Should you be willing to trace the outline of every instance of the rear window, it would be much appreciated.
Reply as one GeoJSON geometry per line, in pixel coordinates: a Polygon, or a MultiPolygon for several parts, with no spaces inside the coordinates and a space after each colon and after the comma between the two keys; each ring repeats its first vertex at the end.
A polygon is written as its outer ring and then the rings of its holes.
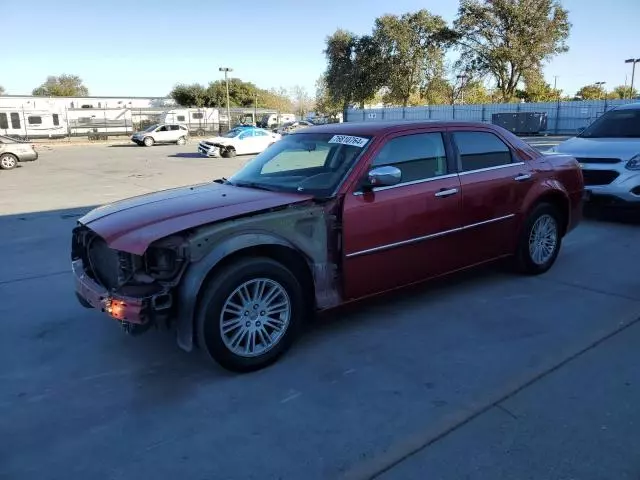
{"type": "Polygon", "coordinates": [[[40,116],[29,116],[28,119],[28,124],[31,125],[41,125],[42,123],[42,117],[40,116]]]}
{"type": "Polygon", "coordinates": [[[12,113],[10,114],[11,124],[11,128],[14,129],[20,129],[21,125],[20,118],[18,113],[12,113]]]}
{"type": "Polygon", "coordinates": [[[512,160],[511,152],[509,148],[502,140],[492,133],[482,132],[455,132],[453,135],[459,154],[462,171],[466,172],[510,164],[512,160]]]}

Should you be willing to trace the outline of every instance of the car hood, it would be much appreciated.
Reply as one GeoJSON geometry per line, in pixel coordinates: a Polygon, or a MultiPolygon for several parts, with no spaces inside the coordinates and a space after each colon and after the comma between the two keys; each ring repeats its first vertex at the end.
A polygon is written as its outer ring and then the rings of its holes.
{"type": "Polygon", "coordinates": [[[171,189],[134,197],[96,208],[79,219],[80,223],[87,226],[103,238],[111,248],[141,255],[152,242],[178,232],[210,223],[233,218],[238,216],[311,200],[311,195],[292,194],[237,187],[212,182],[205,184],[171,189]]]}
{"type": "Polygon", "coordinates": [[[585,138],[575,137],[559,144],[553,151],[578,157],[604,157],[620,158],[625,161],[640,153],[640,138],[585,138]]]}

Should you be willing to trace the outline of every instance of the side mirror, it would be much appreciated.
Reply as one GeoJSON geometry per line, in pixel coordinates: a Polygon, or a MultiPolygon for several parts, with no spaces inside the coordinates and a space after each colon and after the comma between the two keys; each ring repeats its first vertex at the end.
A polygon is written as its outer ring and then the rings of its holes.
{"type": "Polygon", "coordinates": [[[402,173],[397,167],[389,166],[382,166],[380,167],[376,167],[369,171],[365,184],[365,188],[370,189],[377,187],[392,186],[400,183],[402,177],[402,173]]]}

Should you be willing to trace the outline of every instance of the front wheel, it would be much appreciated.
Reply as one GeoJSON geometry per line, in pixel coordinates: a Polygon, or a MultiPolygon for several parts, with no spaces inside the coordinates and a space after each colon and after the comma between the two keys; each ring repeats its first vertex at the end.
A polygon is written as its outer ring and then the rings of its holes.
{"type": "Polygon", "coordinates": [[[236,150],[232,147],[228,147],[224,149],[221,154],[223,158],[231,158],[236,156],[236,150]]]}
{"type": "Polygon", "coordinates": [[[178,139],[176,143],[178,145],[185,145],[186,143],[186,137],[183,136],[178,139]]]}
{"type": "Polygon", "coordinates": [[[560,217],[556,208],[548,203],[543,203],[536,206],[527,218],[520,238],[516,255],[516,267],[523,273],[533,275],[541,274],[549,270],[555,262],[559,253],[562,241],[560,217]]]}
{"type": "Polygon", "coordinates": [[[283,265],[268,258],[248,258],[229,265],[219,272],[206,286],[202,294],[197,319],[197,337],[199,346],[213,359],[226,369],[237,372],[247,372],[261,369],[273,363],[290,347],[298,333],[304,311],[303,290],[297,278],[283,265]]]}
{"type": "Polygon", "coordinates": [[[17,165],[18,161],[17,157],[11,154],[7,153],[0,155],[0,169],[7,170],[14,169],[17,165]]]}
{"type": "Polygon", "coordinates": [[[143,143],[146,147],[150,147],[154,145],[154,139],[151,137],[145,137],[143,141],[143,143]]]}

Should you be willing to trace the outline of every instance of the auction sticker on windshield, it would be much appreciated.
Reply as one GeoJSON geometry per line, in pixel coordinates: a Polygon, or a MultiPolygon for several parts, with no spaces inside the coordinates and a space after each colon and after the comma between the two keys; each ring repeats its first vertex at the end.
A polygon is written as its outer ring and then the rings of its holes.
{"type": "Polygon", "coordinates": [[[368,139],[360,137],[344,135],[334,135],[329,141],[328,143],[335,143],[355,146],[359,147],[363,147],[368,141],[368,139]]]}

